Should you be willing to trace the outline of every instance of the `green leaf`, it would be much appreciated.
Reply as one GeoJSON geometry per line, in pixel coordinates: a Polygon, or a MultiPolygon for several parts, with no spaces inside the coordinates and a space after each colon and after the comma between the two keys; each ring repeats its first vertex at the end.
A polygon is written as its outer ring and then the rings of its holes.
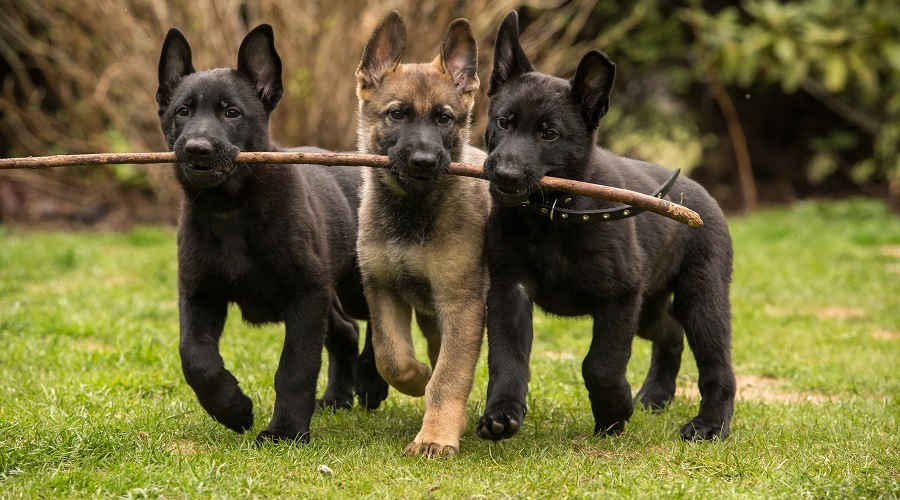
{"type": "Polygon", "coordinates": [[[867,104],[871,104],[879,94],[880,86],[876,72],[871,65],[867,64],[857,52],[850,50],[847,54],[847,59],[850,66],[862,92],[863,101],[867,104]]]}
{"type": "Polygon", "coordinates": [[[823,61],[824,79],[824,86],[831,92],[836,93],[844,90],[848,73],[846,62],[839,55],[832,53],[823,61]]]}
{"type": "Polygon", "coordinates": [[[794,63],[797,57],[797,47],[793,40],[787,37],[780,37],[774,44],[774,52],[776,56],[782,63],[789,64],[794,63]]]}
{"type": "Polygon", "coordinates": [[[784,92],[790,94],[795,92],[798,88],[800,84],[807,75],[809,69],[809,65],[807,61],[803,59],[799,59],[793,64],[786,66],[781,78],[781,85],[784,92]]]}
{"type": "Polygon", "coordinates": [[[892,42],[885,42],[882,46],[882,54],[892,69],[896,71],[900,71],[900,43],[892,42]]]}

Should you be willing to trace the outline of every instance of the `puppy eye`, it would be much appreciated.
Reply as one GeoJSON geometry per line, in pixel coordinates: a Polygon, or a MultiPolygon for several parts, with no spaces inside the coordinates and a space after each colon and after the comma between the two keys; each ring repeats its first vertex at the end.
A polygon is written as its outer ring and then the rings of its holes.
{"type": "Polygon", "coordinates": [[[509,128],[510,123],[508,119],[505,117],[501,117],[496,120],[496,122],[498,127],[505,130],[509,128]]]}
{"type": "Polygon", "coordinates": [[[390,110],[388,114],[391,119],[396,120],[398,121],[403,119],[404,115],[402,111],[398,109],[390,110]]]}
{"type": "Polygon", "coordinates": [[[182,106],[180,107],[175,110],[176,115],[184,117],[190,115],[190,111],[186,106],[182,106]]]}
{"type": "Polygon", "coordinates": [[[437,119],[437,123],[441,125],[446,125],[452,122],[453,118],[451,115],[444,113],[446,114],[441,114],[437,119]]]}
{"type": "Polygon", "coordinates": [[[228,118],[237,118],[241,116],[243,116],[242,115],[241,111],[236,108],[228,108],[230,109],[226,110],[225,115],[228,118]]]}
{"type": "Polygon", "coordinates": [[[544,130],[541,137],[545,140],[549,142],[556,140],[559,136],[558,132],[552,129],[546,129],[548,130],[544,130]]]}

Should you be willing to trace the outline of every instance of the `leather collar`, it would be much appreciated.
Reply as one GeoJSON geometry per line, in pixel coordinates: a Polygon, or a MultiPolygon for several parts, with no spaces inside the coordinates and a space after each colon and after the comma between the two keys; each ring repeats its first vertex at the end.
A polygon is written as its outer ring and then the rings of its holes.
{"type": "MultiPolygon", "coordinates": [[[[580,223],[603,222],[619,220],[635,216],[645,211],[644,209],[628,206],[623,206],[615,208],[594,210],[576,210],[565,208],[574,205],[577,196],[564,193],[554,193],[548,198],[546,193],[536,192],[527,200],[523,202],[522,206],[537,214],[547,217],[551,220],[560,220],[573,223],[580,223]]],[[[669,191],[680,173],[680,168],[675,170],[672,175],[651,195],[658,198],[663,198],[669,191]]]]}

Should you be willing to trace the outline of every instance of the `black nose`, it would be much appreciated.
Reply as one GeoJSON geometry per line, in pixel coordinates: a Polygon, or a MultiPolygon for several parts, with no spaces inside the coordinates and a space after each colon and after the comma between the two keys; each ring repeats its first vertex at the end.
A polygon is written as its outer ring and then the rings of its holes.
{"type": "Polygon", "coordinates": [[[410,157],[410,165],[416,169],[416,170],[425,171],[432,169],[436,166],[438,162],[437,155],[433,153],[423,152],[414,152],[410,157]]]}
{"type": "Polygon", "coordinates": [[[200,138],[194,138],[189,140],[185,143],[184,150],[186,155],[191,159],[204,159],[212,155],[213,149],[212,143],[208,139],[200,138]]]}
{"type": "Polygon", "coordinates": [[[504,162],[496,163],[493,169],[493,177],[492,181],[499,186],[510,187],[519,187],[522,183],[522,176],[521,171],[508,163],[504,162]]]}

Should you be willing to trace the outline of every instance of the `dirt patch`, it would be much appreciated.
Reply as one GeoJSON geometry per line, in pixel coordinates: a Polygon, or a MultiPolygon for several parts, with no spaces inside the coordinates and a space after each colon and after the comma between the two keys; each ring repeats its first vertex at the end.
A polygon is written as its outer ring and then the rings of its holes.
{"type": "Polygon", "coordinates": [[[900,259],[900,245],[891,245],[887,246],[883,246],[879,248],[880,253],[883,255],[895,258],[900,259]]]}
{"type": "Polygon", "coordinates": [[[884,330],[876,330],[871,334],[873,338],[881,340],[900,340],[900,332],[896,331],[884,330]]]}
{"type": "Polygon", "coordinates": [[[70,347],[75,351],[87,353],[94,353],[107,354],[116,352],[116,348],[113,346],[103,342],[93,339],[76,339],[71,342],[70,347]]]}
{"type": "Polygon", "coordinates": [[[570,352],[564,352],[560,351],[560,352],[551,351],[545,353],[544,357],[555,361],[564,360],[566,361],[575,359],[575,355],[570,352]]]}
{"type": "Polygon", "coordinates": [[[800,309],[792,309],[771,305],[766,305],[764,309],[765,314],[771,317],[782,318],[787,317],[810,316],[814,316],[819,319],[835,319],[839,320],[860,319],[867,317],[868,313],[865,309],[859,308],[852,308],[837,306],[830,306],[819,309],[804,308],[800,309]]]}
{"type": "MultiPolygon", "coordinates": [[[[786,388],[786,384],[782,379],[752,375],[736,375],[737,391],[736,399],[748,401],[759,401],[769,403],[786,403],[809,402],[817,404],[833,401],[835,397],[809,391],[796,391],[786,388]]],[[[690,399],[699,400],[700,396],[695,381],[691,381],[687,386],[679,385],[678,390],[678,395],[690,399]]]]}
{"type": "Polygon", "coordinates": [[[171,453],[181,455],[193,455],[204,450],[205,446],[189,440],[181,439],[170,444],[167,450],[171,453]]]}
{"type": "Polygon", "coordinates": [[[864,309],[858,308],[849,308],[837,306],[830,306],[816,311],[815,316],[821,319],[858,319],[867,317],[867,313],[864,309]]]}

